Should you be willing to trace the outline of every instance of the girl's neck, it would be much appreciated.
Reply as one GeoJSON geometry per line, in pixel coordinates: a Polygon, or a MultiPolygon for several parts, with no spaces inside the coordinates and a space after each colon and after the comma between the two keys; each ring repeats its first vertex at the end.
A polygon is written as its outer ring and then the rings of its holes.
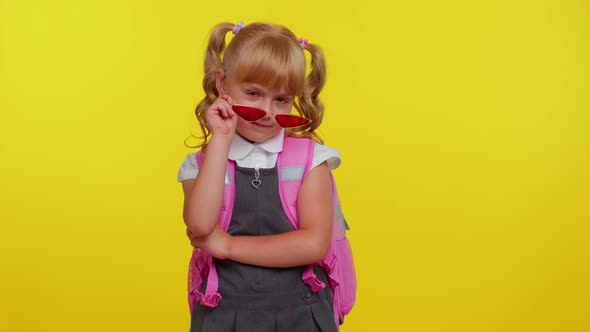
{"type": "Polygon", "coordinates": [[[259,142],[255,142],[250,140],[244,136],[242,135],[236,130],[236,134],[243,139],[248,142],[252,144],[256,144],[259,142]]]}

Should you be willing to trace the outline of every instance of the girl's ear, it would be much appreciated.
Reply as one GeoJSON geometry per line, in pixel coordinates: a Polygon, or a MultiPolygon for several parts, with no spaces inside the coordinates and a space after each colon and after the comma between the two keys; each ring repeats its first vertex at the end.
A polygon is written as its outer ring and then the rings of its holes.
{"type": "Polygon", "coordinates": [[[216,72],[216,77],[215,81],[216,85],[216,88],[220,96],[224,94],[225,94],[225,74],[223,69],[218,69],[216,72]]]}

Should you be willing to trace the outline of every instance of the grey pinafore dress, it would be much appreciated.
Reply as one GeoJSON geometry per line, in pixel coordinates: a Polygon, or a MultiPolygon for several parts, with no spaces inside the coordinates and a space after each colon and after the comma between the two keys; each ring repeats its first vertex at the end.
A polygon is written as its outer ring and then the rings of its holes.
{"type": "MultiPolygon", "coordinates": [[[[332,310],[332,304],[329,286],[314,294],[301,279],[305,266],[286,268],[269,268],[244,264],[230,260],[214,260],[217,269],[219,282],[219,293],[223,296],[217,307],[212,309],[197,303],[193,309],[190,332],[232,332],[301,331],[308,332],[317,331],[328,332],[337,331],[332,310]]],[[[277,168],[260,169],[261,185],[256,189],[250,184],[254,177],[254,169],[236,166],[235,176],[236,198],[228,233],[232,235],[256,236],[278,234],[295,230],[283,211],[278,190],[277,168]]],[[[315,271],[318,278],[328,285],[327,279],[323,270],[316,266],[315,271]]],[[[202,291],[207,287],[205,282],[202,291]]]]}

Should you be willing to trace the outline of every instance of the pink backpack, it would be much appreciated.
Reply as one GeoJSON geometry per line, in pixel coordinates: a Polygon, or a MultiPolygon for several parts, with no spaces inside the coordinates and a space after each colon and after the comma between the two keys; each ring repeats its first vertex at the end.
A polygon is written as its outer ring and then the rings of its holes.
{"type": "MultiPolygon", "coordinates": [[[[333,176],[330,171],[334,217],[331,245],[327,256],[318,264],[324,269],[328,277],[333,303],[334,317],[337,327],[344,322],[344,316],[350,312],[355,302],[356,292],[356,279],[353,259],[349,242],[345,235],[345,230],[349,229],[342,212],[333,176]]],[[[279,181],[279,192],[284,211],[294,228],[298,230],[297,209],[297,195],[304,178],[311,166],[315,144],[313,140],[286,136],[283,145],[283,151],[278,155],[277,162],[279,181]]],[[[189,266],[188,281],[188,294],[190,313],[198,300],[203,305],[214,308],[222,297],[218,292],[218,276],[212,256],[202,250],[194,248],[189,266]],[[207,279],[207,287],[204,294],[200,292],[204,279],[207,279]]],[[[235,166],[234,161],[228,160],[222,209],[218,222],[221,227],[227,231],[231,218],[235,197],[235,166]]],[[[322,289],[327,285],[318,279],[313,271],[313,265],[308,265],[302,276],[302,280],[309,285],[314,293],[322,289]]],[[[203,151],[196,153],[197,162],[200,168],[203,160],[203,151]]]]}

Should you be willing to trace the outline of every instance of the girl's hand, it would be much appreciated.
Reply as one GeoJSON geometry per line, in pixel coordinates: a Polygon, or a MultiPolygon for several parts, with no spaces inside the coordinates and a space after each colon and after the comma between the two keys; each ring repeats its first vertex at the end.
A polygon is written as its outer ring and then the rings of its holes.
{"type": "Polygon", "coordinates": [[[233,101],[228,95],[221,95],[205,112],[205,119],[210,130],[213,136],[233,136],[236,128],[237,118],[232,108],[233,101]]]}
{"type": "Polygon", "coordinates": [[[195,238],[187,227],[187,235],[189,238],[193,247],[202,249],[216,258],[221,259],[225,259],[229,258],[231,236],[218,225],[214,229],[208,236],[201,238],[195,238]]]}

